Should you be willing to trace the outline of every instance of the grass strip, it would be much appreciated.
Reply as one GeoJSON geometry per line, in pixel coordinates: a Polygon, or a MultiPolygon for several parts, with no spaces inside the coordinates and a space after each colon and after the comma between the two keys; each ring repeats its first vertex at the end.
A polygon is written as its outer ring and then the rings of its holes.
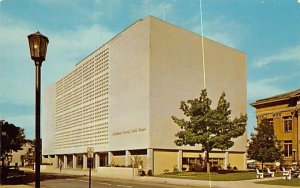
{"type": "Polygon", "coordinates": [[[294,178],[290,180],[283,179],[273,180],[265,181],[255,182],[258,184],[275,185],[288,186],[291,186],[300,187],[300,179],[298,178],[294,178]]]}
{"type": "Polygon", "coordinates": [[[170,178],[185,179],[197,180],[216,181],[238,181],[243,180],[256,179],[256,173],[254,172],[244,172],[226,173],[222,174],[216,173],[210,173],[210,177],[209,178],[209,174],[205,172],[183,172],[179,173],[171,173],[158,175],[158,177],[170,178]]]}

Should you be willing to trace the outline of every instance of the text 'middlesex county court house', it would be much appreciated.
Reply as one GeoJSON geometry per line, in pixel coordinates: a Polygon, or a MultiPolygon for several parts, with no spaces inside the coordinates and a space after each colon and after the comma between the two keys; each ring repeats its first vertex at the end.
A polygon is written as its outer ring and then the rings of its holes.
{"type": "MultiPolygon", "coordinates": [[[[43,155],[56,164],[60,161],[64,167],[77,168],[87,168],[87,147],[92,146],[95,152],[94,161],[95,167],[111,165],[116,166],[127,166],[131,165],[132,156],[139,156],[143,161],[143,170],[153,170],[154,175],[161,173],[166,169],[173,171],[174,167],[181,169],[199,161],[199,154],[203,155],[200,146],[195,147],[187,146],[179,147],[174,144],[175,134],[180,129],[173,121],[170,116],[184,117],[183,112],[179,109],[181,101],[199,97],[201,91],[204,87],[204,75],[209,96],[215,105],[224,90],[230,103],[233,117],[246,113],[246,55],[241,52],[211,40],[204,38],[205,56],[205,72],[203,66],[201,36],[184,29],[150,16],[133,24],[79,62],[73,70],[44,91],[43,102],[43,155]]],[[[214,165],[218,164],[224,168],[229,164],[240,169],[246,169],[246,133],[234,141],[235,145],[227,151],[215,151],[210,154],[211,160],[214,165]]]]}

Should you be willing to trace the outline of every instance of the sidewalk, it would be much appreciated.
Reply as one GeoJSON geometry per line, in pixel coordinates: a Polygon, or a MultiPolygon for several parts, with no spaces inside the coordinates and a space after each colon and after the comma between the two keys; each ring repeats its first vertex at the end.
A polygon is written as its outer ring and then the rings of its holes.
{"type": "MultiPolygon", "coordinates": [[[[162,178],[158,177],[140,176],[136,176],[132,178],[117,178],[120,180],[140,182],[148,182],[164,184],[177,185],[191,186],[192,187],[203,186],[211,188],[240,188],[244,187],[255,188],[279,188],[282,186],[276,185],[269,185],[257,184],[254,182],[262,181],[271,180],[271,178],[259,179],[246,180],[240,181],[215,181],[193,180],[182,179],[162,178]]],[[[88,170],[79,170],[65,169],[61,171],[63,172],[59,172],[59,169],[50,169],[46,170],[43,170],[43,172],[50,173],[62,174],[71,175],[88,176],[88,170]]],[[[3,185],[5,186],[1,186],[1,188],[32,188],[32,186],[24,185],[3,185]]],[[[92,174],[93,177],[99,177],[95,171],[93,171],[92,174]]],[[[283,178],[282,177],[278,177],[276,178],[272,178],[272,180],[279,179],[283,178]]],[[[21,169],[27,171],[31,171],[33,170],[25,169],[21,169]]],[[[108,179],[117,179],[115,178],[105,178],[108,179]]]]}
{"type": "MultiPolygon", "coordinates": [[[[269,185],[257,184],[254,182],[262,181],[266,181],[266,179],[255,179],[251,180],[235,181],[213,181],[197,180],[177,179],[168,178],[148,177],[136,177],[138,178],[133,178],[133,181],[137,181],[152,182],[166,184],[182,185],[191,186],[203,186],[217,188],[240,188],[244,187],[255,188],[279,188],[282,186],[273,185],[269,185]]],[[[280,179],[278,178],[271,178],[274,179],[280,179]]]]}
{"type": "Polygon", "coordinates": [[[0,185],[1,188],[34,188],[32,186],[24,185],[0,185]]]}

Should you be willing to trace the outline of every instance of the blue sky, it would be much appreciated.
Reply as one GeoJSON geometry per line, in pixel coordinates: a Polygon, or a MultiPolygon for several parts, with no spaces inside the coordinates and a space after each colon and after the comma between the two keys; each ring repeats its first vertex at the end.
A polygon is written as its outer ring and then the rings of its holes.
{"type": "MultiPolygon", "coordinates": [[[[138,19],[152,15],[171,23],[200,34],[200,0],[68,0],[0,0],[0,118],[25,128],[26,137],[34,138],[34,65],[29,55],[27,35],[39,31],[47,36],[50,41],[46,60],[42,67],[42,89],[56,81],[71,70],[78,62],[111,38],[138,19]]],[[[248,125],[248,136],[255,125],[255,110],[248,104],[255,100],[294,90],[299,89],[300,67],[300,0],[202,0],[204,36],[239,50],[247,54],[247,62],[248,114],[249,118],[248,125]]]]}

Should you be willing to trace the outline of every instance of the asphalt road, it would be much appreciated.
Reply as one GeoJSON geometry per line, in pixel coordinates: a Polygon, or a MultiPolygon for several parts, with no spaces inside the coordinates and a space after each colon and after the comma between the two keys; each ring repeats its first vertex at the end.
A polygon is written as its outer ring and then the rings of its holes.
{"type": "MultiPolygon", "coordinates": [[[[120,181],[111,181],[97,180],[93,179],[92,182],[92,188],[175,188],[173,187],[179,188],[184,188],[172,185],[164,185],[145,183],[128,182],[120,181]]],[[[67,179],[61,179],[49,180],[41,182],[41,186],[44,188],[68,188],[66,187],[75,188],[88,188],[89,186],[88,180],[74,178],[76,179],[65,178],[67,179]]]]}
{"type": "MultiPolygon", "coordinates": [[[[54,174],[42,173],[41,176],[41,188],[89,188],[89,181],[87,176],[76,176],[60,174],[54,174]]],[[[119,180],[112,180],[104,179],[96,177],[92,177],[92,188],[186,188],[186,186],[171,185],[165,184],[161,184],[145,182],[138,182],[119,180]]],[[[34,187],[34,174],[32,173],[27,173],[26,176],[26,184],[30,186],[34,187]]]]}

